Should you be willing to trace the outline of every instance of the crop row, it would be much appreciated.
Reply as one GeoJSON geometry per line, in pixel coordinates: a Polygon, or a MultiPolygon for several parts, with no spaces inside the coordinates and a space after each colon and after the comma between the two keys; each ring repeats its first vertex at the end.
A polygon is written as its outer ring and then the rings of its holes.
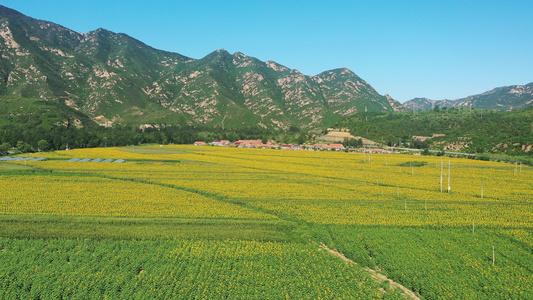
{"type": "MultiPolygon", "coordinates": [[[[58,298],[81,299],[300,299],[376,299],[384,297],[375,282],[357,266],[348,265],[325,253],[318,251],[318,247],[300,244],[245,241],[197,241],[149,242],[66,240],[17,240],[0,238],[0,298],[5,299],[47,299],[58,298]]],[[[388,293],[389,298],[403,299],[397,294],[388,293]]]]}
{"type": "Polygon", "coordinates": [[[232,218],[267,219],[276,217],[204,196],[196,193],[155,185],[136,182],[96,177],[39,175],[18,175],[16,176],[0,176],[0,193],[2,197],[0,204],[0,213],[11,214],[36,214],[69,215],[120,216],[186,217],[207,218],[232,218]]]}

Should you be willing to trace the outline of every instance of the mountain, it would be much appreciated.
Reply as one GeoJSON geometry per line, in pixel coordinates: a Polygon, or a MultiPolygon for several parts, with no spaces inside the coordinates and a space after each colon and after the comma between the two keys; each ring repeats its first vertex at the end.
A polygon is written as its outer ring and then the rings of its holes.
{"type": "Polygon", "coordinates": [[[31,18],[0,5],[0,51],[2,55],[0,66],[0,95],[16,96],[62,102],[74,109],[86,114],[98,123],[110,125],[115,123],[133,125],[149,124],[198,125],[226,128],[240,128],[259,126],[270,129],[311,128],[326,125],[365,109],[372,111],[391,111],[401,109],[401,105],[391,97],[379,95],[370,85],[348,69],[337,69],[310,76],[270,61],[264,62],[238,52],[233,55],[224,50],[218,50],[200,59],[194,59],[178,54],[155,49],[125,34],[100,29],[83,34],[53,23],[31,18]]]}
{"type": "Polygon", "coordinates": [[[475,95],[460,99],[454,100],[432,100],[425,98],[417,98],[407,101],[403,105],[406,110],[427,110],[432,109],[437,106],[440,107],[468,107],[495,110],[500,110],[507,111],[524,108],[533,105],[533,82],[526,85],[515,85],[496,88],[481,94],[475,95]]]}

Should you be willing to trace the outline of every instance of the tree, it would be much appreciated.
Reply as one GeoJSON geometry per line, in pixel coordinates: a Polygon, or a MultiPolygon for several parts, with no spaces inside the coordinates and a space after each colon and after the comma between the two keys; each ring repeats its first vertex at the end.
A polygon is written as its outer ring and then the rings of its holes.
{"type": "Polygon", "coordinates": [[[29,144],[23,141],[18,141],[17,144],[16,148],[22,153],[24,153],[31,152],[32,148],[29,144]]]}
{"type": "Polygon", "coordinates": [[[302,134],[299,134],[296,140],[298,144],[304,144],[306,141],[306,136],[303,132],[302,134]]]}
{"type": "Polygon", "coordinates": [[[345,138],[342,144],[346,147],[361,147],[363,144],[362,139],[346,138],[345,138]]]}
{"type": "Polygon", "coordinates": [[[48,141],[47,141],[43,139],[41,140],[39,140],[37,144],[39,150],[42,151],[48,151],[49,149],[49,145],[48,141]]]}
{"type": "Polygon", "coordinates": [[[422,149],[430,148],[429,147],[429,143],[426,141],[425,140],[423,141],[416,139],[414,141],[413,139],[412,146],[413,148],[422,149]]]}
{"type": "Polygon", "coordinates": [[[8,143],[4,143],[0,145],[0,155],[5,156],[3,155],[7,155],[9,154],[9,150],[11,147],[12,146],[8,143]]]}

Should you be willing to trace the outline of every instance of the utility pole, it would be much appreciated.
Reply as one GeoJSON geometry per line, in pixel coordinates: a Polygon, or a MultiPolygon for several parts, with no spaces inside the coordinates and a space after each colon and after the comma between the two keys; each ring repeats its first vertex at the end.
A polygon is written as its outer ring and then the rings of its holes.
{"type": "Polygon", "coordinates": [[[451,173],[451,163],[449,159],[448,172],[448,193],[450,193],[451,187],[450,183],[451,173]]]}
{"type": "Polygon", "coordinates": [[[443,161],[441,161],[441,167],[440,182],[440,191],[442,194],[443,190],[443,161]]]}

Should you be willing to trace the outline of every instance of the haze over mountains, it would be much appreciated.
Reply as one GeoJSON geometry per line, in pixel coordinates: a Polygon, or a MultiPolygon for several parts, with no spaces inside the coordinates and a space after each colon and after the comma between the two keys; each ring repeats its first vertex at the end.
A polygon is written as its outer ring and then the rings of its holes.
{"type": "MultiPolygon", "coordinates": [[[[34,19],[0,5],[0,94],[57,101],[87,115],[100,124],[112,125],[116,123],[137,125],[146,124],[199,125],[226,128],[239,128],[251,126],[285,130],[296,127],[306,129],[332,124],[342,118],[364,111],[399,111],[411,108],[423,109],[435,105],[429,100],[409,100],[404,106],[387,95],[380,95],[375,89],[349,69],[343,68],[323,72],[315,76],[309,76],[271,61],[264,62],[239,52],[231,54],[224,50],[218,50],[198,60],[178,54],[155,49],[127,35],[100,29],[84,34],[50,22],[34,19]]],[[[533,104],[532,84],[505,88],[484,97],[466,98],[473,106],[494,109],[515,109],[533,104]]],[[[466,106],[454,103],[448,105],[466,106]]]]}

